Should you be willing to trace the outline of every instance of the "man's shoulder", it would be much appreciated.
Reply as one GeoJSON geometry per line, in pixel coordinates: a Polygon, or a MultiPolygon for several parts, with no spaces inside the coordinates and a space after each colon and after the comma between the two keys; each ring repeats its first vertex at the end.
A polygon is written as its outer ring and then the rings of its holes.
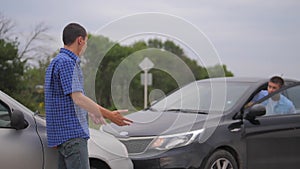
{"type": "Polygon", "coordinates": [[[61,53],[57,54],[57,55],[53,60],[60,62],[69,61],[73,62],[75,61],[71,58],[65,53],[61,53]]]}
{"type": "Polygon", "coordinates": [[[280,102],[284,104],[293,105],[292,101],[287,98],[286,96],[282,95],[280,97],[280,102]]]}
{"type": "Polygon", "coordinates": [[[268,91],[266,90],[261,90],[259,93],[259,95],[265,96],[268,95],[268,91]]]}
{"type": "Polygon", "coordinates": [[[73,61],[70,57],[69,58],[67,54],[63,53],[59,53],[51,62],[50,65],[54,66],[55,67],[59,67],[64,65],[65,64],[75,64],[74,59],[73,61]]]}
{"type": "Polygon", "coordinates": [[[262,90],[258,93],[257,93],[253,99],[253,101],[256,101],[254,102],[258,101],[264,97],[268,95],[268,91],[266,90],[262,90]]]}

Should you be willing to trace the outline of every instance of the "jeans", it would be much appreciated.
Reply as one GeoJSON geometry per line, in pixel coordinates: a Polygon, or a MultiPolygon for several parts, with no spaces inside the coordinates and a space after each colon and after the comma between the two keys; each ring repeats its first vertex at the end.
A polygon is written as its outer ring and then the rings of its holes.
{"type": "Polygon", "coordinates": [[[59,146],[58,147],[58,155],[59,153],[58,162],[58,169],[89,169],[88,149],[87,146],[87,140],[82,138],[74,138],[76,139],[71,139],[67,141],[59,146]]]}

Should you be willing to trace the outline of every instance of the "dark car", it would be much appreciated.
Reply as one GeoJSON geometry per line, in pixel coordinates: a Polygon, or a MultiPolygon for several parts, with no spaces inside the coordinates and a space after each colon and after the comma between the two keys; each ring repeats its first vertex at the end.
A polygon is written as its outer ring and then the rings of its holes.
{"type": "Polygon", "coordinates": [[[116,136],[119,140],[125,144],[136,169],[161,169],[165,168],[190,169],[276,169],[299,168],[300,164],[300,81],[285,79],[285,86],[275,93],[266,96],[250,106],[248,104],[259,91],[267,89],[268,79],[250,78],[215,78],[193,82],[178,90],[157,102],[147,109],[133,113],[127,116],[135,122],[131,126],[119,127],[113,124],[104,127],[101,129],[116,136]],[[294,113],[266,115],[266,108],[262,103],[269,98],[279,93],[291,100],[296,110],[294,113]]]}

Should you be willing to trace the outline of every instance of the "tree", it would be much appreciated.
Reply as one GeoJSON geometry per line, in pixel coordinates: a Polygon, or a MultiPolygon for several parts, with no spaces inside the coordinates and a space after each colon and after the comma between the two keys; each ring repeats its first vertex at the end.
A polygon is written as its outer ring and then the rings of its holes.
{"type": "Polygon", "coordinates": [[[218,77],[233,77],[234,75],[231,71],[227,70],[227,66],[225,65],[214,65],[216,66],[208,67],[207,69],[209,73],[209,77],[211,78],[218,77]]]}
{"type": "Polygon", "coordinates": [[[23,80],[21,89],[19,94],[23,97],[25,97],[25,99],[23,98],[19,99],[22,103],[32,110],[35,111],[39,111],[39,113],[44,114],[45,114],[44,107],[44,94],[43,87],[45,76],[46,69],[48,66],[50,62],[50,57],[49,57],[45,60],[39,61],[38,66],[29,68],[27,68],[23,76],[23,80]]]}
{"type": "Polygon", "coordinates": [[[12,20],[6,17],[1,13],[0,14],[0,38],[5,40],[9,39],[10,36],[15,25],[12,20]]]}
{"type": "Polygon", "coordinates": [[[160,49],[163,48],[163,44],[160,40],[156,39],[149,39],[148,42],[148,46],[151,48],[156,48],[160,49]]]}
{"type": "Polygon", "coordinates": [[[43,60],[47,60],[47,59],[51,54],[52,50],[49,50],[48,47],[50,43],[53,40],[46,33],[49,29],[50,28],[43,23],[40,23],[36,25],[33,30],[27,37],[23,47],[20,51],[19,56],[20,58],[28,60],[32,64],[37,64],[33,66],[38,66],[38,64],[39,61],[43,60]]]}
{"type": "Polygon", "coordinates": [[[53,52],[52,51],[48,49],[49,44],[52,40],[52,38],[45,33],[49,30],[49,27],[45,25],[47,24],[41,23],[37,24],[34,28],[25,39],[27,39],[22,43],[20,43],[18,35],[14,30],[16,26],[12,20],[6,17],[1,13],[0,14],[0,39],[2,39],[8,42],[14,42],[16,47],[17,45],[18,53],[18,57],[22,59],[24,62],[24,60],[35,61],[45,59],[50,55],[49,51],[53,52]]]}
{"type": "Polygon", "coordinates": [[[165,50],[170,52],[180,57],[185,57],[183,56],[184,54],[183,49],[181,48],[172,41],[168,40],[166,40],[163,45],[163,47],[165,50]]]}
{"type": "Polygon", "coordinates": [[[110,105],[110,100],[111,100],[108,93],[106,92],[111,88],[108,88],[110,83],[110,81],[109,76],[105,75],[110,73],[109,69],[110,65],[114,64],[115,60],[112,56],[110,62],[104,57],[110,48],[113,47],[114,43],[109,40],[108,38],[101,36],[97,36],[89,35],[89,37],[88,46],[83,59],[82,57],[83,65],[82,63],[84,77],[85,77],[85,91],[87,95],[92,95],[96,92],[96,101],[100,104],[105,106],[110,105]],[[94,87],[97,91],[93,91],[94,87]],[[94,81],[96,76],[96,82],[94,81]],[[101,74],[98,72],[102,72],[101,74]]]}
{"type": "MultiPolygon", "coordinates": [[[[129,77],[123,77],[124,81],[119,82],[118,86],[112,86],[112,79],[116,70],[120,65],[121,62],[126,61],[130,55],[134,55],[136,60],[131,60],[127,62],[128,68],[135,67],[146,57],[151,58],[153,62],[162,64],[171,69],[176,69],[183,65],[173,62],[174,55],[178,56],[179,60],[182,60],[192,73],[193,73],[194,79],[183,80],[187,82],[191,80],[197,80],[207,78],[209,78],[208,71],[212,73],[213,77],[230,76],[234,76],[231,72],[227,70],[225,65],[206,68],[199,66],[196,61],[189,58],[184,54],[183,49],[170,40],[163,42],[158,39],[151,39],[147,42],[139,41],[127,46],[112,42],[108,39],[102,36],[90,36],[89,41],[89,46],[85,55],[86,63],[84,67],[87,71],[86,75],[88,77],[96,71],[96,82],[89,81],[89,83],[95,83],[96,94],[97,102],[102,105],[109,108],[116,108],[112,99],[112,90],[117,91],[115,90],[124,89],[128,84],[129,77]],[[90,68],[95,68],[97,58],[101,60],[100,64],[97,70],[95,70],[90,68]],[[150,53],[146,51],[151,50],[150,53]]],[[[151,69],[149,73],[152,73],[154,78],[152,86],[149,86],[149,92],[154,89],[159,89],[167,94],[179,87],[176,80],[173,76],[175,76],[182,78],[186,78],[186,72],[177,71],[175,75],[171,75],[159,69],[151,69]]],[[[141,84],[140,77],[141,73],[137,73],[130,82],[129,91],[130,102],[138,109],[143,109],[143,87],[141,84]]],[[[120,101],[125,100],[127,96],[120,90],[119,97],[120,101]]],[[[124,76],[131,73],[131,70],[125,70],[124,76]]],[[[140,68],[132,73],[141,72],[140,68]]],[[[126,101],[124,105],[128,105],[126,101]]]]}
{"type": "Polygon", "coordinates": [[[49,64],[49,53],[46,52],[50,50],[47,50],[43,45],[44,43],[48,43],[48,39],[51,40],[45,33],[47,32],[48,28],[45,24],[41,23],[35,26],[34,30],[30,34],[21,46],[18,40],[18,35],[14,31],[15,25],[11,19],[4,17],[0,12],[0,89],[13,97],[22,103],[26,106],[33,110],[37,110],[44,111],[40,104],[43,100],[43,95],[36,90],[36,86],[44,84],[44,74],[47,64],[49,64]],[[29,64],[30,60],[38,63],[34,65],[29,64]],[[40,59],[36,59],[38,55],[40,59]],[[12,36],[15,39],[11,39],[12,36]]]}
{"type": "Polygon", "coordinates": [[[17,93],[22,85],[22,78],[24,73],[26,61],[22,61],[20,57],[18,55],[18,49],[17,42],[8,42],[4,39],[0,39],[0,90],[2,90],[10,95],[16,96],[17,93]]]}

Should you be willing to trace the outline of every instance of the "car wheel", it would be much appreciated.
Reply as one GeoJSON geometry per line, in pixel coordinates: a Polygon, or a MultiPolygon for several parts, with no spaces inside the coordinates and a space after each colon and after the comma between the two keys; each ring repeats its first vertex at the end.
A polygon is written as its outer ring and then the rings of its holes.
{"type": "Polygon", "coordinates": [[[238,169],[238,165],[236,160],[233,156],[232,154],[227,151],[223,150],[219,150],[215,152],[208,158],[208,159],[205,165],[204,169],[238,169]]]}
{"type": "Polygon", "coordinates": [[[105,162],[97,160],[90,160],[90,169],[110,169],[110,168],[105,162]]]}

